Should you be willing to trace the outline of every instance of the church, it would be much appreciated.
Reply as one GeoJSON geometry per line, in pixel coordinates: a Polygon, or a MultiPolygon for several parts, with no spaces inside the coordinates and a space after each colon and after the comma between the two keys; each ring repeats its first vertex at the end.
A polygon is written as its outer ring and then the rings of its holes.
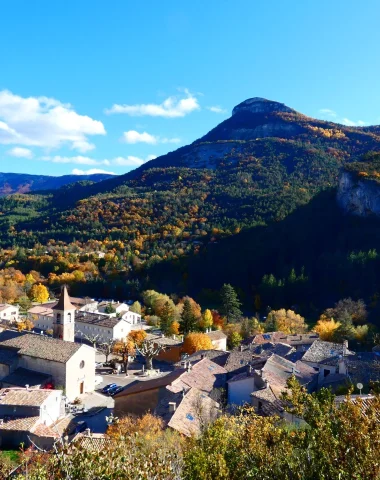
{"type": "Polygon", "coordinates": [[[92,347],[74,342],[75,318],[75,308],[71,303],[66,287],[63,287],[58,304],[54,307],[53,338],[29,332],[19,332],[7,330],[0,333],[0,387],[19,387],[42,388],[49,384],[56,388],[63,389],[68,400],[72,401],[81,394],[94,391],[95,385],[95,351],[92,347]]]}

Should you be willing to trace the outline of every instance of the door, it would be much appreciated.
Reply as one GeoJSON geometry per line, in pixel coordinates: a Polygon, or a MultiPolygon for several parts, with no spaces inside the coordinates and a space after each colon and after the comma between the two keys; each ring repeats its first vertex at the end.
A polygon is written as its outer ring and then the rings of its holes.
{"type": "Polygon", "coordinates": [[[84,392],[84,382],[81,382],[80,385],[80,394],[83,394],[84,392]]]}

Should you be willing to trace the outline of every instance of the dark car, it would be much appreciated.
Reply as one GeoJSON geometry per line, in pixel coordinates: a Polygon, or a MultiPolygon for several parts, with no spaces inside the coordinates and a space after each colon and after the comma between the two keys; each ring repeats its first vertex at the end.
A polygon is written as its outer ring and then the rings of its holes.
{"type": "Polygon", "coordinates": [[[113,383],[111,384],[110,384],[104,387],[102,390],[103,393],[108,393],[111,388],[114,388],[118,386],[114,383],[113,383]]]}
{"type": "Polygon", "coordinates": [[[109,395],[113,396],[120,392],[125,388],[121,386],[116,387],[118,388],[114,388],[109,391],[108,392],[109,395]]]}

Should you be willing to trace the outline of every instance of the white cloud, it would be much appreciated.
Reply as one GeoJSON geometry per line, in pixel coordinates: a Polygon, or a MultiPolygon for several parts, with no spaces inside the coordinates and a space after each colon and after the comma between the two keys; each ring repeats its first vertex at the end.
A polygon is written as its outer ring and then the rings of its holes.
{"type": "Polygon", "coordinates": [[[117,175],[113,172],[107,171],[100,169],[98,169],[94,168],[96,169],[83,170],[77,169],[73,169],[71,173],[74,175],[85,175],[102,174],[117,175]]]}
{"type": "Polygon", "coordinates": [[[15,157],[22,158],[26,158],[30,159],[34,156],[32,151],[30,149],[21,147],[15,147],[5,152],[9,155],[15,157]]]}
{"type": "Polygon", "coordinates": [[[341,117],[333,110],[326,108],[319,110],[322,119],[333,121],[333,122],[341,124],[348,126],[365,126],[370,124],[361,120],[353,121],[351,120],[346,117],[341,117]]]}
{"type": "Polygon", "coordinates": [[[133,116],[147,116],[171,118],[179,117],[183,117],[200,108],[197,98],[187,90],[185,90],[185,97],[181,98],[178,96],[173,96],[169,97],[160,104],[144,104],[126,105],[114,104],[110,109],[106,109],[104,112],[108,114],[123,113],[133,116]]]}
{"type": "Polygon", "coordinates": [[[35,146],[49,148],[58,148],[66,144],[72,149],[84,152],[94,149],[94,145],[88,141],[88,137],[94,135],[104,135],[106,132],[102,122],[93,119],[88,116],[79,114],[74,111],[71,105],[61,103],[57,100],[45,97],[21,97],[3,89],[0,93],[0,144],[17,144],[27,146],[35,146]]]}
{"type": "Polygon", "coordinates": [[[181,140],[178,138],[170,138],[162,137],[150,134],[146,132],[140,133],[134,130],[131,130],[123,133],[122,141],[123,141],[129,144],[144,143],[155,145],[156,144],[161,143],[165,144],[170,143],[179,143],[181,140]]]}
{"type": "Polygon", "coordinates": [[[123,135],[123,139],[126,143],[131,144],[142,143],[153,144],[157,144],[158,142],[158,137],[154,135],[152,135],[146,132],[140,133],[134,130],[129,130],[131,131],[124,132],[123,135]]]}
{"type": "Polygon", "coordinates": [[[205,107],[210,111],[215,113],[222,114],[227,113],[227,110],[222,108],[223,107],[217,106],[208,106],[210,107],[205,107]]]}

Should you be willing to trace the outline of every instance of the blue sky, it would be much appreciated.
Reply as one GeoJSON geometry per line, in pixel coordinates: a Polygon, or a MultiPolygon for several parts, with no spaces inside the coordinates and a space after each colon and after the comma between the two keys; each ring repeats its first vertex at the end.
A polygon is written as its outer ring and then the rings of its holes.
{"type": "Polygon", "coordinates": [[[353,124],[380,124],[379,78],[380,4],[379,0],[303,0],[173,0],[115,1],[89,0],[13,0],[2,2],[0,20],[0,171],[59,175],[97,169],[121,174],[149,159],[194,141],[230,115],[232,108],[245,99],[258,96],[280,101],[308,115],[353,124]]]}

